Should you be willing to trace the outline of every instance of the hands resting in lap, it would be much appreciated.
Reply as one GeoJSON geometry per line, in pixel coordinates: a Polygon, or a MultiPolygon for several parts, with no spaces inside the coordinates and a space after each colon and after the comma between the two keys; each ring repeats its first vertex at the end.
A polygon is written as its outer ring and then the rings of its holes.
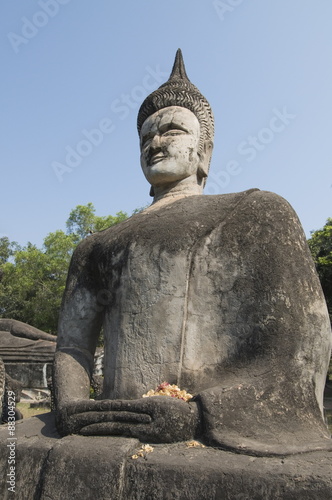
{"type": "Polygon", "coordinates": [[[92,435],[107,435],[131,437],[152,442],[161,442],[166,443],[192,439],[199,434],[200,426],[200,420],[198,407],[194,400],[187,402],[166,395],[134,400],[80,400],[64,404],[58,413],[58,425],[63,435],[71,434],[92,435]]]}

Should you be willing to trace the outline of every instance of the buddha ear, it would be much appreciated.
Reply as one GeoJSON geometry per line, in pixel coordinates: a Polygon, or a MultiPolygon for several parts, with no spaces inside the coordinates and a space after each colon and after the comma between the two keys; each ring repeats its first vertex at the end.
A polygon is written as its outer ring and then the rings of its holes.
{"type": "Polygon", "coordinates": [[[205,140],[203,146],[202,150],[198,153],[200,160],[197,173],[200,178],[203,178],[208,176],[209,167],[213,148],[213,144],[212,140],[205,140]]]}

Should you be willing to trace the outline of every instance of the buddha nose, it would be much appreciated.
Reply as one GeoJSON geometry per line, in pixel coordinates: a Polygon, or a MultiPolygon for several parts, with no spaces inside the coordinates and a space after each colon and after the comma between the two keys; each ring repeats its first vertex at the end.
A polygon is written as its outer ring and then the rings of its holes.
{"type": "Polygon", "coordinates": [[[154,135],[150,143],[150,149],[155,149],[159,147],[160,147],[160,136],[161,135],[157,134],[155,135],[154,135]]]}

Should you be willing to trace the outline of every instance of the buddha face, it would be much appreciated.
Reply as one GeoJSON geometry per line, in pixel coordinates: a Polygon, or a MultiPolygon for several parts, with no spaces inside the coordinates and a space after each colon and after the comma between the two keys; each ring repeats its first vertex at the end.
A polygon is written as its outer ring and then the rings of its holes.
{"type": "Polygon", "coordinates": [[[188,109],[176,106],[172,106],[159,110],[145,120],[141,129],[140,136],[141,158],[141,166],[144,174],[149,183],[153,186],[161,186],[180,181],[195,174],[196,175],[200,160],[199,153],[200,125],[195,115],[188,109]]]}

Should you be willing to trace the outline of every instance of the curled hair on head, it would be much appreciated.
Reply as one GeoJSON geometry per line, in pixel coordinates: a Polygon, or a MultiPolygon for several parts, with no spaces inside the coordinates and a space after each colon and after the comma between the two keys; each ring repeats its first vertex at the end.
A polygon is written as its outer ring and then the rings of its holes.
{"type": "Polygon", "coordinates": [[[150,116],[161,109],[172,106],[179,106],[187,109],[194,113],[198,120],[200,125],[200,134],[199,151],[203,151],[204,143],[209,140],[213,143],[214,129],[214,120],[212,110],[207,100],[200,92],[190,81],[187,76],[181,50],[178,49],[172,71],[168,80],[155,91],[150,94],[144,101],[141,106],[138,113],[137,126],[139,135],[144,121],[150,116]]]}

